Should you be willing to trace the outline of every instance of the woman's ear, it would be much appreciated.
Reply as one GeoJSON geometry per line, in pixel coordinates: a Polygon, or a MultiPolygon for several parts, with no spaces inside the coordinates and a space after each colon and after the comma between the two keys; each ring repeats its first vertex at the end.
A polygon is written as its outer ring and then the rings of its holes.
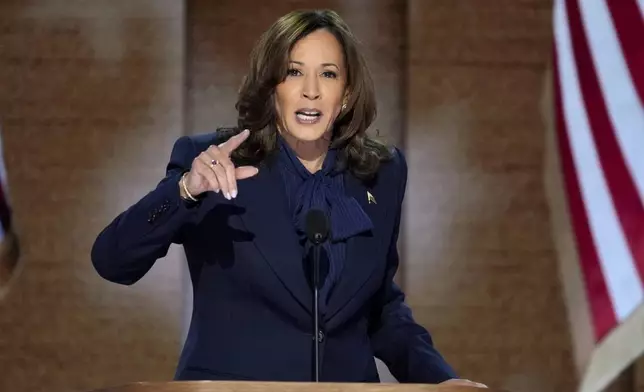
{"type": "Polygon", "coordinates": [[[345,93],[342,103],[341,109],[344,110],[346,110],[348,103],[349,95],[348,91],[347,93],[345,93]]]}

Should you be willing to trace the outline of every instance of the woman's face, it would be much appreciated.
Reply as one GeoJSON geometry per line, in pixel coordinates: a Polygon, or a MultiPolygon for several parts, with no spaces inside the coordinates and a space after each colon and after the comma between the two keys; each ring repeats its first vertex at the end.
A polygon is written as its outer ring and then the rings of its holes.
{"type": "Polygon", "coordinates": [[[346,69],[342,47],[333,34],[325,30],[318,30],[303,38],[294,45],[290,54],[288,72],[286,79],[276,87],[276,109],[282,131],[287,133],[299,141],[314,141],[323,137],[329,140],[333,123],[340,112],[345,92],[346,78],[346,69]]]}

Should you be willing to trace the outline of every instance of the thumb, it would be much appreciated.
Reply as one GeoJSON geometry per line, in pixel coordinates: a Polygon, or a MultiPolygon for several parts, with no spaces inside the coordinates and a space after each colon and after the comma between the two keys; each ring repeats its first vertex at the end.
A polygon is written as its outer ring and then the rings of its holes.
{"type": "Polygon", "coordinates": [[[236,179],[239,180],[246,179],[254,176],[258,173],[258,169],[256,167],[250,166],[243,166],[235,168],[236,179]]]}

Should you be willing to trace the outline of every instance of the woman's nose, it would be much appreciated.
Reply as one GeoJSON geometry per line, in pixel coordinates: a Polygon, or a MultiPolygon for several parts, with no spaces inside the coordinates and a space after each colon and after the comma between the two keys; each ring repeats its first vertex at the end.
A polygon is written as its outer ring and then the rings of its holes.
{"type": "Polygon", "coordinates": [[[316,100],[320,98],[320,91],[317,79],[315,76],[307,76],[305,79],[302,94],[306,98],[312,100],[316,100]]]}

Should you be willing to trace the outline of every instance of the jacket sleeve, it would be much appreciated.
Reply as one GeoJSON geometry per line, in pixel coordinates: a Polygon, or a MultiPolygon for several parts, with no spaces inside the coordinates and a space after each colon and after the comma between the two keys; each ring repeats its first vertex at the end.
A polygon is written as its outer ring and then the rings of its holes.
{"type": "Polygon", "coordinates": [[[117,283],[128,285],[135,283],[145,275],[159,258],[165,257],[172,243],[182,243],[182,234],[190,224],[202,202],[188,204],[180,197],[178,182],[182,174],[191,168],[192,161],[197,154],[193,141],[189,137],[185,136],[178,139],[174,144],[164,178],[159,182],[155,189],[149,192],[137,202],[119,215],[98,234],[91,251],[91,260],[98,274],[105,279],[117,283]]]}
{"type": "Polygon", "coordinates": [[[438,383],[457,377],[454,371],[437,350],[428,331],[414,320],[411,309],[405,302],[405,295],[394,280],[399,263],[397,244],[403,202],[407,178],[407,166],[403,155],[399,151],[396,157],[400,169],[398,173],[401,180],[398,195],[398,207],[393,236],[389,247],[387,272],[382,287],[376,295],[370,323],[370,337],[375,356],[383,361],[399,382],[424,383],[438,383]]]}

